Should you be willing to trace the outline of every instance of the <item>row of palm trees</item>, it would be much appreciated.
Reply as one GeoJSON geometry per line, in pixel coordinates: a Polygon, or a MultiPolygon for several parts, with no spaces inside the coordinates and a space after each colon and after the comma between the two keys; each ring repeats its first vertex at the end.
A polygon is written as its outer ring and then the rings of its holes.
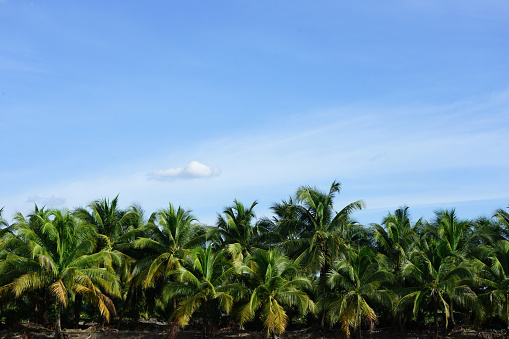
{"type": "Polygon", "coordinates": [[[60,338],[62,326],[78,326],[81,318],[96,318],[103,323],[115,318],[120,324],[145,318],[157,318],[170,322],[172,336],[191,322],[200,326],[204,338],[211,327],[221,325],[242,328],[253,324],[263,326],[268,337],[281,335],[289,324],[341,328],[348,338],[353,332],[360,338],[363,328],[372,330],[376,324],[403,328],[409,324],[432,324],[434,336],[438,337],[440,327],[452,330],[456,324],[483,326],[502,324],[509,329],[509,213],[501,209],[491,219],[463,220],[452,210],[437,211],[434,220],[411,220],[407,206],[386,215],[381,224],[361,225],[350,218],[352,213],[365,207],[362,201],[350,203],[338,212],[334,208],[334,200],[342,187],[335,181],[326,193],[308,185],[300,187],[293,198],[272,205],[273,217],[255,218],[256,201],[249,206],[236,201],[219,214],[215,226],[201,225],[189,211],[172,205],[147,217],[139,205],[123,210],[118,207],[118,198],[98,200],[72,211],[36,207],[29,215],[17,214],[11,224],[0,217],[0,320],[22,319],[46,325],[54,324],[56,336],[60,338]]]}

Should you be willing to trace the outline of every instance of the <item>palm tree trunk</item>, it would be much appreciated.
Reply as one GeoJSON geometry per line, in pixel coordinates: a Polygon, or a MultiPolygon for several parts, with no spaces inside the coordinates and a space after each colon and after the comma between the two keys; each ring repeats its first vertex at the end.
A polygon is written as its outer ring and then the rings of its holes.
{"type": "Polygon", "coordinates": [[[43,303],[44,314],[43,317],[44,324],[42,324],[46,327],[48,324],[48,313],[47,308],[48,310],[47,303],[47,295],[45,292],[43,303]]]}
{"type": "Polygon", "coordinates": [[[203,316],[202,333],[202,339],[205,339],[207,334],[207,321],[208,323],[207,314],[207,301],[204,301],[203,310],[203,316]]]}
{"type": "Polygon", "coordinates": [[[506,320],[507,327],[507,331],[505,331],[509,333],[509,293],[507,293],[506,296],[506,311],[507,321],[506,320]]]}
{"type": "Polygon", "coordinates": [[[356,314],[357,312],[356,319],[357,317],[356,322],[358,324],[357,331],[357,339],[362,339],[362,317],[360,316],[361,312],[359,303],[357,309],[356,314]]]}
{"type": "MultiPolygon", "coordinates": [[[[438,298],[435,294],[434,299],[434,339],[438,339],[438,298]]],[[[437,293],[436,291],[435,293],[437,293]]]]}
{"type": "Polygon", "coordinates": [[[61,307],[59,302],[57,302],[57,310],[55,328],[55,338],[58,339],[62,339],[61,328],[61,307]]]}
{"type": "Polygon", "coordinates": [[[454,316],[453,301],[454,300],[450,299],[450,314],[452,326],[453,328],[456,325],[455,322],[454,316]]]}
{"type": "MultiPolygon", "coordinates": [[[[321,293],[326,290],[327,286],[326,279],[327,274],[330,269],[330,266],[326,260],[325,264],[323,266],[320,271],[319,282],[319,293],[321,293]]],[[[324,329],[325,327],[326,310],[324,309],[322,310],[321,319],[321,328],[324,329]]],[[[322,250],[324,250],[323,246],[322,245],[322,250]]]]}
{"type": "Polygon", "coordinates": [[[81,312],[82,300],[83,298],[81,294],[76,294],[75,299],[75,303],[74,308],[75,306],[74,312],[74,316],[75,328],[78,329],[79,327],[80,316],[81,312]]]}

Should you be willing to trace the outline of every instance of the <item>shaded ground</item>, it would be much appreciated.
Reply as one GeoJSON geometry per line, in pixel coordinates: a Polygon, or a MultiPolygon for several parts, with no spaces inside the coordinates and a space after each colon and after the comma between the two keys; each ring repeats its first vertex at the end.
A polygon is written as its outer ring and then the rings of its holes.
{"type": "MultiPolygon", "coordinates": [[[[94,326],[79,330],[71,329],[63,331],[65,338],[84,339],[120,338],[135,339],[163,338],[170,339],[169,327],[165,325],[152,325],[146,330],[139,330],[135,331],[129,330],[121,331],[107,327],[100,329],[94,326]]],[[[35,339],[54,338],[54,331],[31,324],[19,324],[10,329],[0,329],[0,339],[20,339],[31,338],[35,339]]],[[[322,339],[333,339],[344,338],[344,335],[338,330],[324,330],[307,328],[299,330],[288,331],[280,338],[295,339],[299,338],[322,339]]],[[[363,339],[426,339],[432,337],[431,333],[425,332],[399,332],[388,329],[383,329],[370,334],[369,332],[363,332],[363,339]]],[[[448,334],[444,332],[440,338],[484,338],[488,339],[497,338],[505,338],[505,333],[501,332],[492,332],[466,331],[459,329],[448,334]]],[[[250,339],[265,339],[264,332],[248,331],[219,331],[210,335],[209,338],[220,339],[231,339],[235,338],[250,339]]],[[[190,339],[201,338],[201,333],[198,331],[186,331],[178,332],[177,339],[190,339]]]]}

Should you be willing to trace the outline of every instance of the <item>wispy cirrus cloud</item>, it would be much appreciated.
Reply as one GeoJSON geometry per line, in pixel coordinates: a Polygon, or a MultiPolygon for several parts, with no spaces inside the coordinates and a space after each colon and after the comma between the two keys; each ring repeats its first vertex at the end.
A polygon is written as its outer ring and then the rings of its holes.
{"type": "Polygon", "coordinates": [[[201,163],[197,161],[192,161],[184,167],[171,168],[163,170],[156,170],[148,174],[148,178],[152,180],[167,181],[172,181],[180,179],[188,179],[207,178],[219,176],[221,174],[221,170],[217,167],[211,167],[201,163]]]}
{"type": "Polygon", "coordinates": [[[26,201],[27,202],[31,202],[46,206],[60,206],[66,203],[66,199],[61,197],[57,197],[54,195],[52,195],[48,197],[42,197],[38,195],[32,195],[34,196],[29,196],[26,201]]]}

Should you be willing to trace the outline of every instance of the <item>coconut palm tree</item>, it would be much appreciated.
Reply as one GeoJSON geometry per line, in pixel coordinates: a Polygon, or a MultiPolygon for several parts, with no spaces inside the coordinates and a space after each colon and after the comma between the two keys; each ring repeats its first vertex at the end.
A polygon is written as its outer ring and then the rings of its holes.
{"type": "MultiPolygon", "coordinates": [[[[438,227],[438,236],[440,240],[439,245],[445,247],[445,252],[456,259],[454,263],[458,264],[468,259],[478,247],[479,243],[479,234],[474,232],[473,223],[468,220],[460,220],[456,214],[455,209],[450,210],[436,211],[437,220],[436,223],[438,227]]],[[[449,293],[449,304],[451,320],[451,324],[455,325],[453,293],[449,293]]]]}
{"type": "Polygon", "coordinates": [[[403,312],[412,304],[414,317],[428,307],[432,309],[433,313],[434,327],[434,338],[438,338],[438,312],[442,311],[447,326],[450,315],[450,310],[447,299],[455,298],[456,302],[461,305],[465,305],[471,303],[476,298],[475,294],[466,282],[474,278],[467,262],[458,264],[454,257],[449,255],[447,251],[443,252],[445,247],[440,245],[436,239],[427,237],[422,240],[418,249],[416,249],[411,253],[409,261],[403,265],[402,272],[412,286],[403,289],[402,296],[397,303],[396,308],[399,313],[403,312]]]}
{"type": "Polygon", "coordinates": [[[88,209],[80,207],[75,209],[73,215],[87,223],[93,225],[97,228],[99,238],[98,249],[105,248],[109,250],[117,250],[119,246],[128,239],[132,239],[134,230],[138,230],[137,235],[141,233],[139,230],[143,224],[139,224],[141,211],[139,207],[133,206],[128,210],[121,210],[118,206],[118,194],[113,200],[105,199],[94,201],[88,205],[88,209]]]}
{"type": "MultiPolygon", "coordinates": [[[[261,222],[269,229],[273,229],[274,237],[273,242],[276,244],[280,244],[284,246],[285,243],[292,243],[303,236],[306,229],[305,225],[303,225],[299,219],[299,216],[295,209],[292,197],[290,197],[288,201],[283,200],[279,203],[274,203],[270,208],[273,214],[272,218],[262,217],[261,222]]],[[[289,247],[284,249],[289,256],[293,255],[292,251],[295,248],[289,247]]]]}
{"type": "Polygon", "coordinates": [[[210,245],[206,249],[200,248],[196,248],[183,259],[183,264],[172,270],[170,274],[174,277],[174,281],[169,282],[164,291],[164,295],[168,298],[178,298],[181,300],[170,318],[173,320],[173,328],[186,326],[193,315],[198,309],[202,309],[202,338],[205,338],[207,334],[209,309],[212,302],[217,301],[219,305],[225,312],[229,313],[233,305],[234,297],[230,292],[233,285],[229,285],[226,280],[228,270],[223,259],[223,250],[214,254],[210,245]]]}
{"type": "Polygon", "coordinates": [[[488,254],[488,261],[485,262],[480,260],[475,263],[479,271],[480,281],[482,288],[479,297],[487,306],[486,315],[494,315],[500,318],[506,325],[509,331],[509,241],[505,240],[501,240],[494,244],[488,254]]]}
{"type": "Polygon", "coordinates": [[[306,266],[313,272],[320,272],[320,279],[324,279],[330,267],[330,263],[337,257],[340,247],[348,241],[340,236],[351,224],[350,216],[353,211],[363,209],[364,203],[360,200],[349,204],[339,212],[334,212],[333,205],[333,200],[340,191],[341,187],[339,182],[334,181],[327,193],[322,192],[315,188],[304,186],[300,187],[297,191],[297,204],[293,207],[299,216],[300,222],[305,228],[304,234],[298,241],[304,248],[302,252],[297,260],[306,266]]]}
{"type": "Polygon", "coordinates": [[[328,299],[326,303],[327,315],[329,321],[332,325],[339,321],[346,336],[350,337],[350,331],[358,329],[358,337],[361,338],[361,323],[363,319],[367,319],[372,327],[377,321],[377,315],[373,307],[374,303],[385,306],[389,309],[391,308],[391,293],[383,284],[392,282],[393,276],[389,269],[383,266],[386,257],[380,254],[377,256],[367,247],[362,247],[357,251],[353,246],[349,246],[348,250],[342,259],[335,263],[328,275],[328,282],[333,293],[328,295],[328,299]]]}
{"type": "MultiPolygon", "coordinates": [[[[364,208],[364,202],[359,200],[349,204],[338,212],[334,212],[333,200],[340,191],[341,187],[339,182],[334,181],[327,193],[322,192],[316,188],[308,186],[302,186],[297,190],[295,204],[290,207],[297,216],[298,225],[302,230],[299,238],[286,241],[283,246],[287,249],[293,248],[292,252],[297,254],[296,261],[305,267],[309,274],[318,274],[318,293],[323,295],[327,290],[326,276],[332,262],[337,259],[341,249],[347,244],[364,236],[363,228],[351,220],[350,216],[352,212],[364,208]]],[[[322,328],[325,324],[325,312],[321,311],[321,322],[322,328]]]]}
{"type": "Polygon", "coordinates": [[[382,224],[372,224],[374,229],[373,234],[376,249],[381,253],[385,254],[393,264],[396,271],[399,271],[403,263],[408,257],[411,251],[418,241],[418,236],[415,229],[423,222],[420,218],[415,225],[411,225],[409,210],[408,206],[405,206],[395,210],[394,214],[390,213],[383,220],[382,224]]]}
{"type": "Polygon", "coordinates": [[[509,214],[506,210],[502,209],[497,209],[494,214],[492,219],[494,219],[490,226],[487,230],[491,230],[494,235],[493,237],[494,242],[501,240],[509,240],[509,214]]]}
{"type": "Polygon", "coordinates": [[[204,232],[191,212],[180,207],[176,208],[170,203],[168,208],[158,212],[156,221],[147,223],[144,229],[147,236],[137,238],[133,243],[134,248],[145,251],[145,256],[137,262],[134,272],[144,288],[153,287],[158,279],[168,276],[169,272],[179,266],[179,259],[184,258],[184,251],[193,249],[195,246],[203,244],[205,240],[204,232]]]}
{"type": "Polygon", "coordinates": [[[119,295],[119,280],[111,265],[113,254],[106,251],[94,252],[96,244],[96,229],[90,225],[78,223],[70,212],[57,210],[50,211],[40,210],[36,207],[34,213],[29,216],[28,221],[19,213],[15,219],[16,239],[13,238],[3,246],[9,247],[9,252],[2,266],[1,275],[8,275],[14,277],[9,283],[4,285],[1,289],[9,289],[17,298],[34,291],[41,291],[52,296],[56,305],[57,315],[55,328],[56,336],[60,338],[61,324],[61,313],[67,306],[70,298],[75,295],[82,295],[98,308],[102,316],[108,321],[111,315],[115,313],[114,305],[104,292],[113,295],[119,295]]]}
{"type": "MultiPolygon", "coordinates": [[[[10,227],[7,221],[7,220],[2,217],[3,209],[4,208],[0,208],[0,247],[1,249],[2,245],[5,236],[8,236],[13,234],[12,231],[13,227],[10,227]]],[[[2,254],[0,252],[0,260],[2,254]]]]}
{"type": "Polygon", "coordinates": [[[236,268],[244,273],[245,285],[249,288],[250,296],[239,308],[238,316],[241,324],[253,319],[258,311],[264,324],[267,337],[271,336],[276,337],[284,332],[288,321],[288,317],[285,307],[296,306],[302,316],[315,311],[315,304],[305,291],[311,289],[311,280],[303,276],[300,267],[277,250],[256,250],[250,257],[246,259],[247,263],[236,268]]]}
{"type": "Polygon", "coordinates": [[[460,220],[457,216],[455,209],[447,210],[436,211],[435,231],[437,238],[441,240],[441,244],[446,247],[447,253],[460,259],[464,259],[473,250],[477,240],[476,235],[473,231],[472,222],[468,220],[460,220]]]}
{"type": "Polygon", "coordinates": [[[509,227],[509,213],[506,211],[502,209],[497,209],[495,213],[495,217],[498,219],[500,223],[504,224],[508,229],[509,227]]]}
{"type": "MultiPolygon", "coordinates": [[[[118,206],[118,194],[112,201],[106,198],[93,201],[85,208],[79,207],[74,210],[73,215],[85,223],[96,228],[98,239],[96,249],[97,253],[102,250],[112,251],[119,260],[114,263],[114,268],[121,279],[122,290],[129,289],[132,280],[131,267],[135,260],[131,255],[133,255],[132,244],[134,240],[144,234],[143,229],[145,222],[143,218],[143,210],[138,206],[134,205],[126,210],[121,210],[118,206]]],[[[82,303],[81,296],[77,295],[75,302],[75,321],[77,326],[80,316],[82,303]]],[[[127,296],[123,293],[123,302],[126,302],[127,296]]],[[[125,312],[125,307],[121,310],[125,312]]]]}
{"type": "Polygon", "coordinates": [[[1,227],[8,226],[8,222],[2,217],[4,207],[0,208],[0,225],[1,227]]]}
{"type": "Polygon", "coordinates": [[[231,256],[237,261],[241,261],[247,256],[256,248],[267,248],[266,242],[269,232],[264,223],[255,223],[256,216],[254,212],[254,207],[258,204],[256,200],[247,208],[243,204],[234,199],[234,205],[226,207],[223,211],[223,215],[218,214],[216,226],[210,230],[208,238],[215,242],[215,248],[226,248],[231,256]]]}

